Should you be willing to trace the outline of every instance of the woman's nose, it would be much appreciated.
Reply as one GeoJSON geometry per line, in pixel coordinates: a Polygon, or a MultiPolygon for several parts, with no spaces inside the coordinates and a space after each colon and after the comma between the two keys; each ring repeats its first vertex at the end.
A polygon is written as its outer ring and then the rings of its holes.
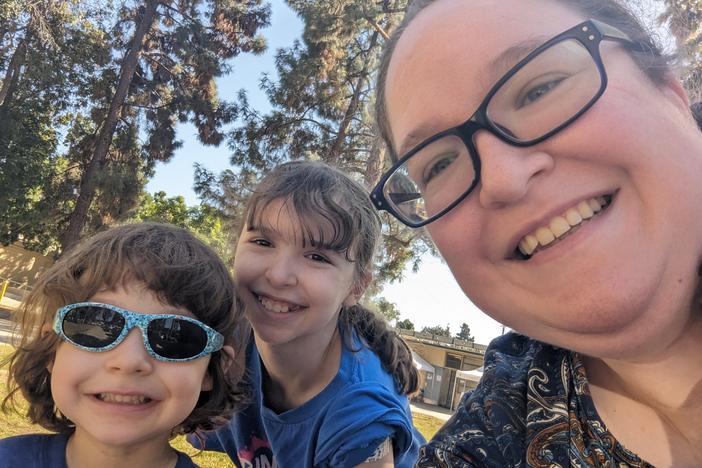
{"type": "Polygon", "coordinates": [[[267,267],[265,272],[265,276],[272,286],[281,288],[286,287],[295,286],[297,283],[298,265],[291,256],[283,253],[275,256],[267,267]]]}
{"type": "Polygon", "coordinates": [[[144,345],[141,331],[137,328],[133,328],[129,332],[126,338],[114,348],[106,352],[105,366],[112,372],[147,374],[153,370],[153,359],[148,353],[144,345]]]}
{"type": "Polygon", "coordinates": [[[554,161],[551,155],[541,150],[537,151],[532,147],[517,147],[504,142],[486,131],[482,131],[474,136],[474,143],[481,160],[481,170],[479,192],[479,201],[484,208],[498,208],[519,201],[527,194],[531,184],[541,176],[549,172],[554,167],[554,161]]]}

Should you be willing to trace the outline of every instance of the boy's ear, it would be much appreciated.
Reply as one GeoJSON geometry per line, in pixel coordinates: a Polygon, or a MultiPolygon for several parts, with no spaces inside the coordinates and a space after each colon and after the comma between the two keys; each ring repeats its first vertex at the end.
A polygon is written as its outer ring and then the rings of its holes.
{"type": "MultiPolygon", "coordinates": [[[[219,351],[222,353],[222,369],[226,374],[233,363],[235,358],[236,354],[232,346],[226,345],[219,351]]],[[[202,386],[201,387],[201,391],[211,391],[213,388],[213,381],[211,376],[208,371],[203,378],[202,386]]]]}

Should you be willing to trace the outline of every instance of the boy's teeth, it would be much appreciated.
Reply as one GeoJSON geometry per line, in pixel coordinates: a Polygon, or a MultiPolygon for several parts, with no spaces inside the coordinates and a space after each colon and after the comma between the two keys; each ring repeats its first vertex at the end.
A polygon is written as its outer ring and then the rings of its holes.
{"type": "Polygon", "coordinates": [[[129,404],[134,405],[143,404],[152,400],[146,396],[140,395],[123,395],[108,393],[101,393],[96,396],[102,401],[113,403],[124,404],[129,404]]]}
{"type": "Polygon", "coordinates": [[[290,305],[290,304],[273,300],[263,296],[259,296],[259,301],[263,306],[267,310],[277,313],[286,313],[294,311],[300,308],[298,306],[290,305]]]}
{"type": "Polygon", "coordinates": [[[547,226],[539,227],[532,233],[524,237],[519,243],[518,248],[521,253],[526,256],[531,256],[539,246],[547,246],[554,242],[555,240],[564,236],[574,227],[579,226],[583,221],[591,218],[597,213],[603,210],[609,203],[605,197],[599,196],[578,203],[577,206],[570,208],[560,216],[553,217],[547,226]]]}

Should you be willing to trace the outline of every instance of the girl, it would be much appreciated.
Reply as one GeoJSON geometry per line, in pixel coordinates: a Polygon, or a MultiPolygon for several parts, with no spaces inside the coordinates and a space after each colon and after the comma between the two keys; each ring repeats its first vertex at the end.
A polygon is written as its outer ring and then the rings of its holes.
{"type": "Polygon", "coordinates": [[[380,221],[362,187],[340,171],[317,162],[294,162],[282,165],[264,177],[249,200],[235,255],[235,277],[256,339],[249,349],[247,365],[253,382],[253,402],[241,413],[234,415],[229,425],[208,436],[207,449],[225,450],[238,466],[326,467],[391,466],[413,466],[422,437],[414,428],[406,395],[417,390],[417,372],[412,363],[410,349],[383,321],[357,304],[371,278],[374,252],[380,232],[380,221]]]}
{"type": "Polygon", "coordinates": [[[687,97],[665,58],[633,14],[614,0],[420,0],[415,3],[388,46],[379,76],[378,121],[397,160],[372,193],[376,204],[410,226],[426,226],[463,290],[478,307],[523,335],[509,334],[494,341],[486,354],[484,376],[477,389],[463,399],[457,413],[422,451],[418,466],[682,466],[702,466],[700,371],[702,367],[702,322],[699,273],[702,260],[702,218],[698,212],[702,197],[702,136],[689,108],[687,97]]]}
{"type": "Polygon", "coordinates": [[[0,458],[3,466],[99,467],[194,467],[188,456],[171,448],[168,441],[177,434],[212,428],[226,421],[223,416],[241,405],[244,397],[237,385],[243,372],[243,352],[237,354],[249,332],[240,307],[236,307],[234,286],[226,268],[214,253],[185,229],[159,224],[145,223],[116,227],[88,239],[61,257],[40,279],[18,312],[22,335],[16,351],[10,358],[8,381],[9,394],[3,401],[4,412],[14,407],[12,397],[19,392],[29,402],[28,419],[57,434],[41,434],[13,437],[0,441],[0,458]]]}

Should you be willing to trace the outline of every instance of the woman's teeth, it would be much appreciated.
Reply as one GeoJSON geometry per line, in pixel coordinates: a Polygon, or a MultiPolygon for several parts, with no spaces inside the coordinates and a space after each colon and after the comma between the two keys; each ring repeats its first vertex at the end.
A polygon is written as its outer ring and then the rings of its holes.
{"type": "Polygon", "coordinates": [[[100,393],[96,395],[98,399],[105,402],[122,404],[135,405],[144,404],[152,401],[151,398],[141,395],[122,395],[110,393],[100,393]]]}
{"type": "Polygon", "coordinates": [[[301,308],[300,306],[294,305],[284,302],[276,301],[266,297],[261,296],[257,296],[259,301],[264,308],[269,311],[277,313],[287,313],[295,311],[301,308]]]}
{"type": "Polygon", "coordinates": [[[524,256],[529,257],[537,250],[550,245],[557,239],[563,238],[572,230],[607,207],[611,201],[611,196],[597,196],[581,202],[567,210],[561,215],[551,219],[548,225],[540,227],[530,234],[524,237],[520,242],[518,246],[518,251],[524,256]]]}

